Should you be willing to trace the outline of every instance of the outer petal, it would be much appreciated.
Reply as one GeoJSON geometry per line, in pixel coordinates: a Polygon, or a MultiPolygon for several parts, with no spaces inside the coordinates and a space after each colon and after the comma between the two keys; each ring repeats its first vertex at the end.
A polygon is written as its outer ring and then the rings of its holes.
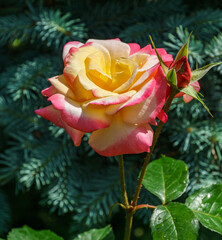
{"type": "Polygon", "coordinates": [[[55,94],[59,92],[54,88],[56,87],[51,86],[41,91],[42,95],[46,97],[50,97],[55,94]]]}
{"type": "Polygon", "coordinates": [[[128,43],[128,44],[130,48],[130,54],[128,55],[131,55],[139,51],[140,49],[140,45],[136,43],[128,43]]]}
{"type": "Polygon", "coordinates": [[[69,51],[71,49],[69,48],[75,47],[73,48],[78,48],[83,45],[83,43],[76,41],[70,41],[72,42],[68,42],[68,43],[64,45],[63,52],[63,59],[64,61],[65,57],[69,51]]]}
{"type": "Polygon", "coordinates": [[[152,49],[151,45],[150,44],[146,46],[138,51],[138,53],[142,53],[149,54],[151,53],[152,49]]]}
{"type": "Polygon", "coordinates": [[[67,96],[67,97],[72,98],[74,99],[75,97],[73,93],[68,85],[68,84],[65,77],[63,76],[65,75],[60,75],[50,78],[49,79],[49,80],[54,87],[57,91],[57,92],[67,96]]]}
{"type": "MultiPolygon", "coordinates": [[[[123,117],[124,121],[131,123],[138,124],[142,123],[149,122],[153,123],[156,117],[160,117],[160,120],[166,121],[166,117],[161,111],[166,99],[167,82],[161,68],[159,66],[158,71],[158,72],[152,80],[150,80],[153,84],[151,89],[149,90],[153,92],[146,98],[141,102],[139,104],[135,104],[122,109],[123,117]]],[[[143,88],[146,86],[145,84],[143,88]]]]}
{"type": "Polygon", "coordinates": [[[104,108],[101,108],[94,106],[83,109],[79,103],[72,100],[72,99],[68,98],[61,94],[56,94],[52,96],[49,99],[52,103],[55,109],[61,111],[61,116],[64,122],[65,122],[71,127],[84,132],[90,132],[107,127],[108,127],[111,121],[111,117],[105,114],[105,112],[104,108]]]}
{"type": "MultiPolygon", "coordinates": [[[[183,97],[184,102],[187,103],[189,102],[194,98],[186,94],[184,94],[183,97]]],[[[199,92],[200,88],[200,86],[198,82],[195,82],[189,85],[193,86],[196,91],[199,92]]]]}
{"type": "MultiPolygon", "coordinates": [[[[173,58],[171,54],[167,54],[166,50],[162,48],[157,48],[157,51],[162,58],[164,62],[168,65],[173,61],[173,58]]],[[[152,49],[151,45],[148,45],[146,46],[138,51],[138,52],[135,53],[138,54],[142,54],[140,53],[144,54],[155,55],[156,57],[156,53],[154,49],[152,49]]]]}
{"type": "MultiPolygon", "coordinates": [[[[145,58],[146,55],[146,60],[144,61],[145,60],[141,61],[144,63],[138,68],[138,72],[143,72],[159,66],[160,64],[157,56],[154,54],[151,55],[143,53],[141,53],[139,52],[141,51],[137,52],[131,56],[129,57],[134,60],[138,62],[138,59],[141,58],[145,58]]],[[[161,55],[162,59],[166,64],[168,67],[173,60],[173,59],[172,55],[168,54],[164,54],[166,55],[161,55]]]]}
{"type": "Polygon", "coordinates": [[[82,138],[85,133],[81,131],[74,129],[69,126],[62,120],[61,116],[60,111],[53,109],[55,108],[51,105],[47,107],[41,109],[35,110],[35,113],[46,119],[50,121],[56,125],[60,127],[65,129],[72,139],[74,143],[75,146],[79,146],[82,138]]]}
{"type": "MultiPolygon", "coordinates": [[[[183,93],[184,92],[178,92],[180,93],[176,94],[175,98],[177,98],[183,96],[183,99],[185,103],[191,102],[190,101],[194,98],[188,95],[183,93]]],[[[200,86],[198,82],[193,82],[195,83],[189,84],[194,87],[194,89],[198,92],[200,90],[200,86]]],[[[171,88],[169,86],[167,92],[167,97],[169,96],[171,92],[171,88]]]]}
{"type": "Polygon", "coordinates": [[[130,48],[127,44],[120,41],[114,40],[102,40],[90,39],[86,42],[92,42],[92,47],[94,42],[95,43],[99,44],[103,46],[109,51],[111,58],[112,59],[116,59],[122,57],[128,57],[130,53],[130,48]]]}
{"type": "MultiPolygon", "coordinates": [[[[168,119],[168,118],[167,114],[163,111],[165,110],[161,110],[159,114],[156,116],[164,123],[166,123],[168,119]]],[[[156,125],[155,123],[154,125],[156,125]]]]}
{"type": "Polygon", "coordinates": [[[119,115],[114,118],[110,127],[93,132],[89,139],[89,143],[92,148],[97,152],[102,155],[107,156],[114,156],[122,154],[134,154],[144,152],[149,152],[153,137],[153,131],[149,124],[145,124],[137,125],[124,123],[119,115]]]}

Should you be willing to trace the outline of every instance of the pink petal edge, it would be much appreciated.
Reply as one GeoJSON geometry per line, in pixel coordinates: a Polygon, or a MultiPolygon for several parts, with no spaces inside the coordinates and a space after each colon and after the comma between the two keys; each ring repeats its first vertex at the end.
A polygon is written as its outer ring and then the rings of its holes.
{"type": "Polygon", "coordinates": [[[74,145],[78,147],[81,143],[81,140],[85,133],[83,132],[70,127],[62,120],[61,115],[59,111],[54,109],[55,108],[51,105],[44,108],[35,110],[35,113],[44,118],[50,121],[59,127],[64,128],[71,138],[72,138],[74,145]]]}
{"type": "Polygon", "coordinates": [[[134,125],[128,124],[122,122],[122,124],[111,124],[110,127],[93,132],[89,139],[89,144],[95,151],[101,155],[106,156],[114,156],[122,154],[135,154],[145,152],[149,152],[152,144],[153,136],[153,131],[149,124],[134,125]]]}

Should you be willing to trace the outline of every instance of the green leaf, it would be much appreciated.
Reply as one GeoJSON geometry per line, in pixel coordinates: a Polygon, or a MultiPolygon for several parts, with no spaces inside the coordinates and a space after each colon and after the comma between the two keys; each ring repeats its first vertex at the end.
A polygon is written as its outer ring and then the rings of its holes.
{"type": "Polygon", "coordinates": [[[213,117],[213,116],[208,108],[198,94],[194,88],[190,85],[187,86],[187,87],[180,90],[182,92],[194,98],[200,102],[212,117],[213,117]]]}
{"type": "Polygon", "coordinates": [[[92,229],[88,231],[78,235],[74,240],[114,240],[114,236],[112,232],[112,228],[109,226],[104,227],[106,228],[96,229],[92,229]]]}
{"type": "Polygon", "coordinates": [[[151,227],[153,238],[153,240],[158,240],[162,239],[167,240],[193,240],[197,239],[199,227],[199,224],[192,211],[183,204],[181,203],[174,202],[168,204],[165,206],[158,206],[154,211],[151,217],[151,227]]]}
{"type": "Polygon", "coordinates": [[[160,198],[163,203],[165,203],[175,199],[182,195],[186,189],[189,180],[188,175],[188,169],[186,165],[183,161],[173,159],[168,157],[162,156],[161,158],[150,163],[147,168],[143,182],[144,187],[152,193],[160,198]]]}
{"type": "Polygon", "coordinates": [[[190,83],[196,82],[197,81],[203,77],[210,69],[221,64],[222,64],[222,62],[216,62],[218,63],[213,63],[203,67],[195,70],[191,72],[191,78],[190,83]]]}
{"type": "Polygon", "coordinates": [[[7,240],[62,240],[64,239],[58,236],[54,233],[48,230],[42,230],[38,231],[34,230],[31,228],[27,226],[23,226],[22,228],[16,228],[11,230],[8,235],[7,240]]]}
{"type": "Polygon", "coordinates": [[[209,229],[218,233],[222,234],[222,184],[216,184],[199,190],[189,197],[186,201],[186,205],[193,211],[195,215],[202,224],[204,226],[209,229]]]}
{"type": "Polygon", "coordinates": [[[172,70],[171,68],[167,74],[166,79],[167,77],[167,81],[171,86],[176,87],[177,87],[177,77],[176,72],[174,68],[172,68],[172,70]]]}
{"type": "Polygon", "coordinates": [[[151,42],[152,45],[155,51],[161,66],[165,75],[166,76],[167,76],[168,70],[168,69],[167,65],[166,65],[157,51],[154,43],[151,36],[149,35],[151,42]]]}
{"type": "Polygon", "coordinates": [[[179,60],[181,57],[186,56],[188,59],[188,55],[189,41],[192,34],[192,32],[191,32],[188,38],[186,43],[182,46],[177,55],[175,59],[175,62],[179,60]]]}

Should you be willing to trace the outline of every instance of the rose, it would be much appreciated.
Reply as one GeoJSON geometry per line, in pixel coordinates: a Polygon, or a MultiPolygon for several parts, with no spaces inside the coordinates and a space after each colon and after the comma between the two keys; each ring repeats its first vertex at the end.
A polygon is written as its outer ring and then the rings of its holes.
{"type": "MultiPolygon", "coordinates": [[[[48,88],[42,91],[43,96],[47,96],[52,105],[41,109],[35,110],[37,114],[51,121],[58,126],[64,128],[71,137],[76,146],[80,145],[81,139],[86,132],[92,132],[88,142],[94,150],[100,154],[106,156],[112,156],[122,154],[148,152],[151,145],[152,145],[153,131],[149,123],[156,125],[156,117],[164,122],[168,119],[162,109],[166,98],[167,82],[154,50],[148,45],[141,49],[139,45],[135,43],[126,44],[117,39],[112,40],[88,40],[85,44],[78,42],[70,42],[65,45],[63,50],[64,68],[63,74],[49,79],[52,85],[48,88]]],[[[165,49],[157,49],[165,63],[169,65],[172,61],[172,56],[166,53],[165,49]]]]}
{"type": "MultiPolygon", "coordinates": [[[[175,61],[173,61],[170,65],[170,69],[174,68],[176,72],[177,80],[177,87],[181,89],[184,88],[185,88],[190,85],[198,92],[200,90],[200,86],[198,82],[190,83],[191,77],[191,69],[188,60],[186,56],[182,56],[179,60],[175,61]]],[[[186,103],[191,101],[194,98],[190,96],[181,92],[175,96],[176,98],[179,97],[183,96],[183,98],[186,103]]],[[[169,96],[169,93],[168,94],[169,96]]]]}
{"type": "Polygon", "coordinates": [[[188,60],[186,56],[184,56],[182,57],[171,65],[171,69],[172,68],[174,67],[176,72],[177,78],[177,87],[182,88],[183,88],[187,87],[190,82],[191,76],[191,71],[190,66],[188,62],[188,60]]]}

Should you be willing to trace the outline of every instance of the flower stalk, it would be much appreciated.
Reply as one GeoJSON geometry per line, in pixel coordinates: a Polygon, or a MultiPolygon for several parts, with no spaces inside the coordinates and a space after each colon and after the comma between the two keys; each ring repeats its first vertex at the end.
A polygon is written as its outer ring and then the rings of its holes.
{"type": "Polygon", "coordinates": [[[125,180],[124,162],[123,155],[119,155],[118,158],[119,168],[120,180],[120,184],[122,196],[123,203],[126,208],[130,205],[129,204],[127,194],[125,180]]]}
{"type": "MultiPolygon", "coordinates": [[[[156,130],[154,134],[153,143],[150,149],[150,151],[147,155],[143,164],[140,175],[134,195],[133,199],[130,205],[129,204],[127,195],[125,182],[124,165],[123,155],[118,155],[119,163],[120,181],[122,197],[126,212],[126,222],[125,227],[124,240],[130,240],[133,218],[134,213],[139,209],[144,208],[149,208],[154,209],[157,207],[152,205],[146,204],[137,205],[137,201],[139,197],[140,192],[142,185],[143,179],[145,175],[146,170],[149,163],[156,144],[161,131],[164,124],[162,121],[159,121],[156,130]]],[[[173,88],[170,95],[167,100],[165,107],[164,105],[164,110],[166,114],[169,112],[171,104],[175,96],[178,92],[178,90],[173,88]]]]}
{"type": "Polygon", "coordinates": [[[135,213],[127,211],[126,214],[126,223],[125,227],[124,240],[130,240],[131,232],[132,229],[133,215],[135,213]]]}
{"type": "MultiPolygon", "coordinates": [[[[145,175],[146,170],[151,158],[153,152],[157,142],[159,136],[161,132],[162,128],[164,124],[162,121],[159,121],[156,130],[154,134],[153,143],[150,149],[150,151],[147,155],[143,164],[140,175],[134,195],[132,203],[133,208],[134,207],[137,205],[137,201],[139,197],[139,195],[142,185],[143,179],[145,175]]],[[[171,104],[175,96],[178,92],[178,90],[176,89],[172,89],[171,93],[167,101],[165,107],[164,105],[164,110],[166,114],[169,112],[171,104]]]]}

